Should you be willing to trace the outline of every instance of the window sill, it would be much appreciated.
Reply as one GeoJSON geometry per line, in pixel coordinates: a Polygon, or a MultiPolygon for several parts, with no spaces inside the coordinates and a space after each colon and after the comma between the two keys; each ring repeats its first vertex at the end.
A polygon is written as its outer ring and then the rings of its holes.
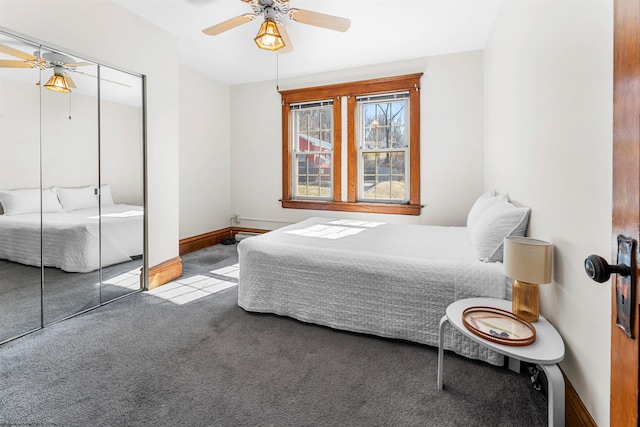
{"type": "Polygon", "coordinates": [[[385,214],[394,214],[418,216],[421,212],[422,205],[396,204],[373,203],[357,202],[315,201],[303,200],[281,200],[283,208],[299,209],[320,210],[340,211],[349,212],[359,212],[385,214]]]}

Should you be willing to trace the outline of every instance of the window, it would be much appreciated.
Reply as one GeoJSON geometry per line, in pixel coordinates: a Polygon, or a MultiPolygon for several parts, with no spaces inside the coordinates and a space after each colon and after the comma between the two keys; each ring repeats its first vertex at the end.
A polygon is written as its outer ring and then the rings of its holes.
{"type": "Polygon", "coordinates": [[[282,91],[283,143],[283,190],[282,207],[289,208],[418,215],[421,208],[420,202],[419,83],[421,74],[411,75],[286,91],[282,91]],[[344,137],[342,129],[343,109],[346,117],[347,127],[344,137]]]}
{"type": "Polygon", "coordinates": [[[409,132],[405,118],[409,108],[408,104],[409,92],[399,93],[400,94],[381,95],[357,98],[360,129],[359,136],[359,187],[358,200],[378,202],[408,202],[409,196],[407,183],[409,176],[407,172],[409,154],[409,132]]]}
{"type": "Polygon", "coordinates": [[[293,188],[293,198],[300,199],[332,200],[333,195],[332,186],[333,142],[333,101],[318,102],[292,105],[290,109],[292,118],[293,172],[292,178],[293,188]]]}

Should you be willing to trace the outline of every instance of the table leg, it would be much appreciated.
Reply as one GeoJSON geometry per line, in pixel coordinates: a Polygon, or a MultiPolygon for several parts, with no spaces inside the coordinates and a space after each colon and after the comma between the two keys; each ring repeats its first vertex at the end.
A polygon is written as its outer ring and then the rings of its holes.
{"type": "Polygon", "coordinates": [[[551,427],[565,427],[565,385],[562,373],[556,363],[552,365],[538,365],[539,368],[544,371],[547,378],[548,388],[548,425],[551,427]]]}
{"type": "Polygon", "coordinates": [[[446,315],[441,318],[439,328],[438,351],[438,367],[437,380],[438,390],[443,390],[443,368],[444,346],[444,325],[448,322],[448,318],[446,315]]]}

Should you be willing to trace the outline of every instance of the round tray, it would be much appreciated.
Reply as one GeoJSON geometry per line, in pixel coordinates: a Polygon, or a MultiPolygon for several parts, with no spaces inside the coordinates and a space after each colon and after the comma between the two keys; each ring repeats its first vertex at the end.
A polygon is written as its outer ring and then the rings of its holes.
{"type": "Polygon", "coordinates": [[[468,330],[474,334],[482,338],[495,343],[512,346],[524,346],[535,342],[536,336],[536,331],[534,326],[529,322],[507,311],[493,307],[483,306],[475,306],[467,308],[463,311],[462,316],[463,323],[468,330]]]}

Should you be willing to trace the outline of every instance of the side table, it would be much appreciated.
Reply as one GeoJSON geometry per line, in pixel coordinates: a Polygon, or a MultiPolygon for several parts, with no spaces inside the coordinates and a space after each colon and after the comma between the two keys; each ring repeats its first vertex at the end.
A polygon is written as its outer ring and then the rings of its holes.
{"type": "Polygon", "coordinates": [[[490,342],[474,334],[465,327],[462,320],[462,314],[465,309],[474,306],[488,306],[511,311],[511,301],[492,298],[471,298],[454,302],[447,307],[446,313],[440,321],[439,334],[438,365],[438,389],[443,390],[444,327],[447,322],[451,324],[464,335],[476,342],[506,356],[537,365],[546,375],[548,382],[548,426],[563,427],[565,423],[565,390],[564,379],[557,363],[563,360],[565,352],[564,342],[555,328],[542,316],[533,324],[536,330],[536,341],[528,346],[509,346],[490,342]]]}

